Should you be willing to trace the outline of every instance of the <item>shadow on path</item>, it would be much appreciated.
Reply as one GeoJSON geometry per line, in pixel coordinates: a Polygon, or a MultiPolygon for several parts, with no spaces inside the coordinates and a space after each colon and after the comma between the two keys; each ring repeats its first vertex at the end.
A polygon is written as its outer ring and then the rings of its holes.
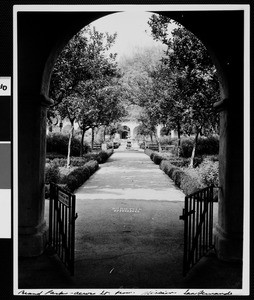
{"type": "MultiPolygon", "coordinates": [[[[183,221],[178,220],[182,212],[184,195],[162,171],[145,154],[138,152],[120,152],[114,154],[87,182],[76,191],[78,219],[76,221],[75,275],[71,277],[54,254],[46,251],[41,257],[26,259],[20,259],[20,273],[19,280],[20,288],[134,288],[138,289],[145,288],[241,288],[241,266],[237,264],[228,264],[218,261],[215,256],[209,256],[204,258],[197,264],[186,278],[182,278],[183,238],[183,221]]],[[[46,211],[48,204],[46,200],[46,211]]]]}

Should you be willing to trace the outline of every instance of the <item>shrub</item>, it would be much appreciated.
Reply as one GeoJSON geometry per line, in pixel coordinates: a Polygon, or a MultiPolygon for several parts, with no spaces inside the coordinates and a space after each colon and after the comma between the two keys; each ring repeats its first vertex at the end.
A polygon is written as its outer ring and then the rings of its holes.
{"type": "Polygon", "coordinates": [[[46,155],[46,161],[48,161],[52,160],[56,158],[66,158],[66,155],[57,153],[47,152],[46,155]]]}
{"type": "Polygon", "coordinates": [[[190,168],[184,170],[185,175],[183,176],[182,181],[180,187],[186,195],[192,194],[193,193],[205,187],[205,186],[201,181],[198,173],[196,169],[190,168]]]}
{"type": "Polygon", "coordinates": [[[68,190],[72,192],[84,183],[98,168],[98,162],[96,161],[90,161],[87,163],[82,167],[77,168],[71,172],[71,173],[66,176],[66,186],[68,190]]]}
{"type": "Polygon", "coordinates": [[[150,156],[153,151],[152,150],[147,148],[147,149],[144,150],[144,153],[150,157],[150,156]]]}
{"type": "Polygon", "coordinates": [[[88,161],[90,162],[86,163],[85,167],[86,167],[88,168],[90,172],[90,177],[94,172],[95,174],[95,172],[99,167],[98,162],[96,161],[88,161]]]}
{"type": "Polygon", "coordinates": [[[102,151],[98,153],[98,157],[97,160],[99,164],[105,163],[109,157],[109,155],[106,151],[102,151]]]}
{"type": "Polygon", "coordinates": [[[156,152],[155,152],[153,156],[153,160],[155,164],[159,165],[163,159],[162,155],[156,152]]]}
{"type": "Polygon", "coordinates": [[[204,185],[205,184],[207,186],[213,185],[216,187],[218,187],[219,183],[219,162],[217,161],[205,160],[199,167],[198,169],[200,177],[204,185]]]}
{"type": "Polygon", "coordinates": [[[204,185],[202,184],[198,175],[198,172],[193,169],[189,169],[183,170],[176,166],[175,166],[169,162],[171,161],[163,160],[161,161],[160,167],[174,182],[177,186],[181,188],[186,195],[193,193],[200,189],[204,187],[204,185]]]}
{"type": "MultiPolygon", "coordinates": [[[[198,143],[196,149],[196,154],[197,156],[208,155],[214,155],[218,154],[219,150],[219,138],[215,136],[211,136],[209,137],[203,137],[198,139],[198,143]]],[[[180,156],[187,158],[191,156],[193,147],[193,138],[185,138],[181,140],[180,152],[180,156]]]]}
{"type": "Polygon", "coordinates": [[[170,162],[166,160],[162,160],[161,164],[160,165],[160,169],[165,172],[165,175],[166,173],[169,177],[169,172],[170,170],[173,166],[170,162]]]}
{"type": "MultiPolygon", "coordinates": [[[[68,148],[69,136],[67,135],[56,133],[51,134],[47,135],[47,152],[51,152],[64,155],[67,156],[68,150],[68,148]]],[[[80,140],[77,138],[73,137],[72,139],[71,148],[71,155],[74,156],[79,156],[80,152],[80,140]]],[[[83,152],[86,153],[90,151],[90,147],[86,142],[83,146],[83,152]]]]}
{"type": "Polygon", "coordinates": [[[84,158],[88,160],[86,161],[95,160],[100,164],[105,163],[109,157],[113,154],[113,150],[112,149],[108,149],[110,150],[96,152],[92,153],[91,153],[84,155],[84,158]]]}
{"type": "Polygon", "coordinates": [[[176,185],[176,186],[180,187],[182,182],[182,180],[185,174],[181,169],[175,168],[171,168],[173,169],[171,177],[174,182],[176,185]]]}
{"type": "Polygon", "coordinates": [[[167,136],[161,136],[159,139],[159,141],[162,146],[165,145],[172,145],[172,141],[171,137],[167,136]]]}
{"type": "Polygon", "coordinates": [[[49,184],[51,182],[58,183],[60,179],[60,172],[59,168],[56,164],[52,163],[47,163],[45,167],[45,184],[49,184]]]}
{"type": "Polygon", "coordinates": [[[144,142],[140,142],[139,145],[139,146],[141,149],[145,149],[145,143],[144,142]]]}
{"type": "Polygon", "coordinates": [[[155,153],[155,152],[152,151],[150,154],[150,159],[153,161],[155,153]]]}
{"type": "Polygon", "coordinates": [[[183,156],[181,157],[187,158],[191,156],[193,147],[193,139],[191,138],[186,138],[181,140],[180,151],[180,156],[183,156]]]}

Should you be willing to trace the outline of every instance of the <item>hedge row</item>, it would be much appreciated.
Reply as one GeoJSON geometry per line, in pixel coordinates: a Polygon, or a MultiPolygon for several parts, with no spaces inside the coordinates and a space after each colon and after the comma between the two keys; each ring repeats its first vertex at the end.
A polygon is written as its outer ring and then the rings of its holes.
{"type": "Polygon", "coordinates": [[[110,150],[105,150],[104,152],[104,150],[97,153],[89,153],[84,155],[84,158],[90,160],[95,160],[100,164],[105,163],[107,160],[113,153],[114,152],[113,149],[108,149],[110,150]]]}
{"type": "MultiPolygon", "coordinates": [[[[113,154],[113,150],[108,150],[104,151],[101,151],[97,153],[90,153],[86,154],[82,157],[71,157],[70,161],[70,165],[74,167],[77,167],[82,166],[86,163],[91,160],[95,160],[100,164],[105,163],[109,157],[113,154]]],[[[46,163],[51,163],[55,164],[60,167],[64,167],[66,164],[67,163],[67,159],[65,158],[55,158],[51,160],[47,158],[46,161],[46,163]]]]}
{"type": "MultiPolygon", "coordinates": [[[[215,136],[212,136],[208,137],[202,137],[198,139],[198,141],[196,149],[196,154],[197,156],[208,155],[215,155],[219,153],[219,137],[215,136]]],[[[180,156],[187,158],[191,157],[193,146],[193,138],[184,138],[181,140],[180,151],[180,156]]],[[[177,147],[175,147],[175,152],[177,149],[177,147]]]]}
{"type": "Polygon", "coordinates": [[[68,191],[72,192],[79,187],[98,169],[99,165],[97,161],[93,160],[86,163],[81,167],[76,168],[67,175],[63,175],[62,177],[59,168],[56,164],[47,164],[46,166],[45,179],[45,198],[49,198],[49,186],[50,182],[52,182],[63,185],[63,187],[67,189],[68,191]]]}
{"type": "Polygon", "coordinates": [[[195,192],[205,187],[205,185],[201,182],[200,181],[198,175],[193,172],[191,175],[184,171],[178,167],[172,164],[168,161],[167,160],[163,160],[160,164],[160,169],[166,173],[174,182],[178,187],[182,189],[183,192],[187,195],[195,192]]]}
{"type": "Polygon", "coordinates": [[[82,185],[91,175],[95,173],[99,166],[98,162],[94,160],[87,162],[83,167],[79,167],[74,170],[67,175],[64,179],[62,183],[65,183],[66,185],[66,189],[67,189],[71,192],[72,192],[82,185]]]}
{"type": "MultiPolygon", "coordinates": [[[[168,155],[168,156],[164,153],[160,153],[149,150],[146,150],[145,153],[150,156],[151,160],[155,163],[159,165],[162,170],[172,179],[179,188],[181,188],[186,195],[193,193],[207,186],[213,185],[218,188],[219,182],[219,167],[218,156],[214,155],[205,157],[206,158],[200,157],[195,158],[194,165],[199,166],[195,168],[186,168],[189,164],[190,159],[186,158],[180,158],[168,155]]],[[[215,198],[218,196],[215,194],[215,198]]]]}
{"type": "MultiPolygon", "coordinates": [[[[47,150],[48,154],[50,152],[65,155],[67,156],[68,150],[69,135],[66,135],[58,133],[52,133],[47,135],[46,146],[47,144],[47,150]]],[[[71,149],[71,155],[74,156],[79,156],[80,152],[80,141],[78,138],[74,137],[72,138],[71,149]]],[[[91,151],[91,147],[86,143],[84,143],[83,148],[83,153],[87,153],[87,152],[91,151]]]]}
{"type": "MultiPolygon", "coordinates": [[[[190,158],[185,158],[173,156],[172,154],[168,153],[161,153],[147,149],[146,148],[145,152],[151,159],[155,164],[160,165],[160,164],[163,160],[167,160],[171,162],[170,163],[178,167],[186,167],[188,166],[190,162],[190,158]]],[[[198,165],[202,163],[203,159],[202,157],[195,157],[194,160],[194,168],[198,166],[198,165]]]]}

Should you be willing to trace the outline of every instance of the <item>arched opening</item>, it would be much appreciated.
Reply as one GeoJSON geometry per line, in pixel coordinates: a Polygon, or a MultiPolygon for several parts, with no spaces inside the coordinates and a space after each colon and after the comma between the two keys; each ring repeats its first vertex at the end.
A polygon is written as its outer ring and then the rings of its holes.
{"type": "Polygon", "coordinates": [[[123,128],[123,130],[121,134],[121,139],[128,139],[130,136],[130,128],[128,126],[124,125],[123,128]]]}
{"type": "MultiPolygon", "coordinates": [[[[24,59],[19,59],[19,92],[18,96],[20,105],[19,118],[19,150],[19,244],[20,255],[34,256],[43,252],[46,239],[46,229],[44,219],[43,189],[45,157],[46,107],[50,102],[48,95],[50,75],[54,61],[67,40],[82,27],[94,20],[109,13],[68,13],[69,20],[73,20],[67,26],[65,16],[60,14],[50,13],[47,19],[47,24],[41,29],[39,25],[45,17],[43,13],[33,14],[25,13],[19,17],[18,24],[20,30],[18,34],[20,41],[19,55],[24,59]],[[40,55],[34,50],[36,42],[31,42],[29,36],[38,29],[37,34],[33,35],[42,49],[40,55]],[[24,151],[29,143],[38,151],[24,151]],[[34,29],[27,23],[27,17],[35,24],[34,29]],[[32,78],[31,89],[27,82],[28,78],[32,78]],[[47,36],[47,43],[41,41],[47,36]],[[60,37],[55,44],[55,36],[60,37]]],[[[220,113],[221,134],[220,139],[220,166],[219,225],[217,229],[217,246],[219,257],[227,261],[241,259],[242,255],[243,221],[243,152],[242,148],[243,142],[243,72],[242,68],[243,58],[242,36],[243,16],[241,12],[186,12],[163,12],[163,14],[176,20],[197,35],[210,51],[220,77],[222,99],[216,106],[220,113]],[[235,147],[235,135],[239,136],[238,147],[235,147]],[[235,120],[238,120],[239,127],[235,128],[235,120]],[[225,24],[225,17],[229,21],[225,24]],[[213,19],[217,20],[215,25],[213,19]],[[212,29],[210,24],[214,24],[212,29]]]]}

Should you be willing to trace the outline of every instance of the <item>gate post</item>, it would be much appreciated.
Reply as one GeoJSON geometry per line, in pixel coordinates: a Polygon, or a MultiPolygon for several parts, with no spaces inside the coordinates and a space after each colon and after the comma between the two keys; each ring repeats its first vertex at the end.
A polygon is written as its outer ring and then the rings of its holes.
{"type": "Polygon", "coordinates": [[[220,112],[220,128],[219,179],[220,183],[218,205],[218,223],[215,232],[215,246],[219,259],[227,261],[238,261],[242,260],[243,237],[243,103],[239,104],[238,99],[230,98],[232,99],[225,99],[217,105],[217,108],[220,112]]]}
{"type": "Polygon", "coordinates": [[[23,104],[19,106],[18,114],[19,118],[18,153],[18,168],[19,172],[18,201],[18,251],[19,256],[31,257],[40,255],[44,251],[47,241],[48,232],[44,215],[45,200],[44,189],[44,185],[45,181],[44,177],[46,150],[46,110],[49,103],[46,98],[39,95],[19,95],[18,101],[23,104]]]}

